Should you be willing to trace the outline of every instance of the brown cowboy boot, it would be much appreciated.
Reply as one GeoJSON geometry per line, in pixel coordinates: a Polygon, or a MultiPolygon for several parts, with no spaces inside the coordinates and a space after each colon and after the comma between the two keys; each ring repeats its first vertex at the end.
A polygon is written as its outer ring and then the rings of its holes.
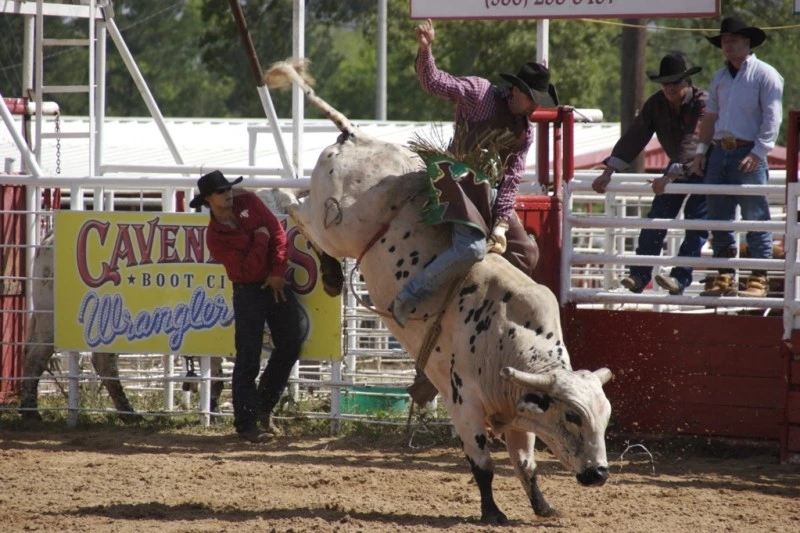
{"type": "Polygon", "coordinates": [[[706,289],[700,293],[700,296],[720,297],[723,296],[736,296],[738,292],[738,286],[733,274],[718,274],[710,284],[706,280],[706,289]]]}
{"type": "Polygon", "coordinates": [[[768,279],[764,276],[750,275],[747,280],[747,286],[745,290],[740,291],[739,295],[746,297],[766,297],[768,292],[769,286],[768,279]]]}

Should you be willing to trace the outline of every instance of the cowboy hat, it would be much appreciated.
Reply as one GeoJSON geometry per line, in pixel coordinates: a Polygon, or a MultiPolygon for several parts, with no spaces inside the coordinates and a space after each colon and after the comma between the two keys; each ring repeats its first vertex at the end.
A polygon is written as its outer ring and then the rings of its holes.
{"type": "Polygon", "coordinates": [[[526,62],[520,69],[517,75],[505,73],[501,73],[500,76],[529,97],[535,102],[542,106],[552,108],[558,106],[558,97],[554,85],[550,83],[550,74],[548,69],[543,65],[533,62],[526,62]]]}
{"type": "Polygon", "coordinates": [[[674,53],[663,56],[658,73],[648,71],[647,76],[651,81],[662,84],[669,84],[678,82],[701,71],[702,67],[696,66],[687,70],[685,60],[681,54],[674,53]]]}
{"type": "Polygon", "coordinates": [[[716,47],[721,48],[721,39],[723,35],[734,34],[744,36],[750,40],[750,49],[755,48],[766,40],[766,35],[764,31],[756,27],[747,26],[742,20],[734,16],[723,18],[719,35],[710,36],[706,36],[707,40],[716,47]]]}
{"type": "Polygon", "coordinates": [[[228,189],[244,180],[242,176],[232,181],[228,181],[219,170],[216,170],[204,175],[198,180],[197,185],[200,192],[196,194],[189,204],[190,208],[197,208],[203,205],[205,197],[213,193],[218,190],[228,189]]]}

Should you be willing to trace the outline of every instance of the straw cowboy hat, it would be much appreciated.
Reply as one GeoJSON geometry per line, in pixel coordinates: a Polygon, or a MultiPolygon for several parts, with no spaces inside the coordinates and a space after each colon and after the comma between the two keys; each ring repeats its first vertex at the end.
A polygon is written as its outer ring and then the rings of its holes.
{"type": "Polygon", "coordinates": [[[556,90],[554,86],[550,81],[550,74],[548,69],[543,65],[533,62],[526,62],[520,69],[517,75],[506,73],[501,73],[500,76],[517,88],[522,92],[530,97],[533,101],[542,106],[552,108],[558,106],[558,98],[556,90]]]}
{"type": "Polygon", "coordinates": [[[750,49],[754,48],[763,43],[766,39],[766,35],[764,31],[757,27],[748,26],[742,20],[735,16],[723,18],[719,35],[710,36],[706,36],[707,40],[720,49],[722,36],[732,34],[744,36],[750,40],[750,49]]]}
{"type": "Polygon", "coordinates": [[[218,169],[202,176],[197,183],[200,193],[196,194],[189,204],[191,208],[197,208],[203,205],[205,197],[213,193],[218,190],[228,189],[244,180],[242,176],[232,181],[228,181],[218,169]]]}
{"type": "Polygon", "coordinates": [[[701,71],[701,67],[697,66],[687,69],[685,61],[682,55],[678,54],[668,54],[662,58],[658,73],[648,71],[647,75],[650,80],[657,83],[666,84],[676,83],[701,71]]]}

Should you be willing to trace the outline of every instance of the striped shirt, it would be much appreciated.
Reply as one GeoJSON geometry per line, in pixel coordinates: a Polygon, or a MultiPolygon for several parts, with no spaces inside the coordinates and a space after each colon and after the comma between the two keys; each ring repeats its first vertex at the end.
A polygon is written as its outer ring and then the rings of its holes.
{"type": "Polygon", "coordinates": [[[716,141],[727,135],[747,141],[754,141],[756,146],[750,151],[764,161],[775,145],[782,119],[782,100],[784,80],[778,71],[768,64],[757,59],[755,54],[751,53],[741,66],[735,77],[732,77],[727,65],[715,73],[709,86],[706,113],[717,115],[713,137],[716,141]]]}
{"type": "MultiPolygon", "coordinates": [[[[427,93],[456,103],[455,122],[465,121],[470,122],[486,121],[497,113],[497,104],[494,95],[497,90],[505,102],[511,99],[511,89],[493,86],[488,80],[476,76],[456,77],[437,69],[431,50],[419,50],[416,62],[416,71],[421,87],[427,93]]],[[[521,178],[524,171],[528,151],[533,139],[533,129],[529,121],[520,143],[519,149],[508,158],[502,182],[499,188],[494,208],[495,221],[507,221],[514,213],[514,206],[521,178]]]]}

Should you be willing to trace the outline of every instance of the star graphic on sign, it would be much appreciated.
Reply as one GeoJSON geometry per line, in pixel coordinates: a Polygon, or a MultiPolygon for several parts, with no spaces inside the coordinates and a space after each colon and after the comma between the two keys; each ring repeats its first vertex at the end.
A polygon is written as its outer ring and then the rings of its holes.
{"type": "Polygon", "coordinates": [[[134,275],[129,275],[128,278],[128,284],[131,285],[135,284],[136,278],[134,275]]]}

